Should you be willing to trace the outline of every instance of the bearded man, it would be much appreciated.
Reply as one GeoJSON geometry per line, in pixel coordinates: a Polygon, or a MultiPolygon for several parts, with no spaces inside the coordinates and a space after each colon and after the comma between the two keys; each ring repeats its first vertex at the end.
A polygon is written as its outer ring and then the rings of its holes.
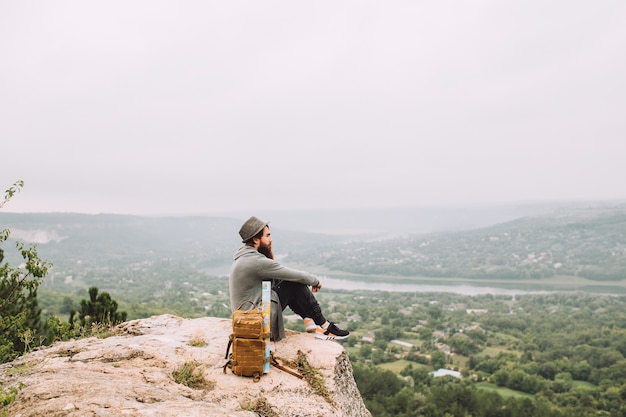
{"type": "MultiPolygon", "coordinates": [[[[304,319],[308,332],[314,332],[317,338],[327,340],[343,339],[349,336],[349,331],[340,329],[333,323],[326,320],[313,293],[321,290],[322,285],[317,277],[310,273],[289,268],[282,265],[274,259],[271,234],[269,229],[268,222],[264,222],[253,215],[241,227],[239,234],[244,244],[235,254],[229,277],[229,284],[231,307],[233,312],[246,301],[251,301],[256,305],[260,304],[262,296],[262,281],[272,281],[270,329],[272,340],[277,341],[285,337],[282,311],[287,307],[304,319]]],[[[252,308],[248,303],[244,308],[252,308]]]]}

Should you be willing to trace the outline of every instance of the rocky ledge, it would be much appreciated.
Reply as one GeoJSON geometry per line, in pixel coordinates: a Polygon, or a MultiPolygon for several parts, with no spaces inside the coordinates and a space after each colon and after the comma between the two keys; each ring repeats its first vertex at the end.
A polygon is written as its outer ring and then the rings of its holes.
{"type": "Polygon", "coordinates": [[[201,417],[216,416],[323,416],[370,417],[355,384],[349,359],[343,347],[336,342],[317,340],[311,334],[290,332],[284,340],[272,344],[272,352],[281,364],[288,364],[304,356],[325,386],[323,395],[306,380],[274,367],[257,382],[250,378],[236,376],[229,370],[223,374],[224,356],[232,326],[229,319],[212,318],[184,319],[169,314],[124,323],[113,330],[115,335],[105,338],[88,338],[57,343],[50,347],[34,351],[0,367],[0,388],[6,391],[14,388],[18,390],[17,398],[5,410],[13,417],[67,416],[71,417],[146,416],[156,417],[175,416],[201,417]],[[188,364],[194,364],[201,383],[196,385],[183,383],[174,376],[188,364]]]}

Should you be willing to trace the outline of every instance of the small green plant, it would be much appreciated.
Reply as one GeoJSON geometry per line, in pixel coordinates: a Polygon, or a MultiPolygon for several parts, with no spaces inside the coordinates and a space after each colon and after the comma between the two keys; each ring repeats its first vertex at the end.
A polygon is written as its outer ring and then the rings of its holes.
{"type": "Polygon", "coordinates": [[[70,322],[62,322],[57,316],[53,315],[47,319],[47,333],[46,340],[49,345],[57,341],[65,341],[74,338],[84,338],[89,337],[106,338],[115,335],[115,327],[111,321],[103,322],[96,322],[86,323],[84,326],[73,322],[73,317],[70,317],[70,322]]]}
{"type": "Polygon", "coordinates": [[[57,341],[70,340],[71,334],[70,323],[61,321],[60,318],[52,314],[47,321],[47,342],[51,344],[57,341]]]}
{"type": "Polygon", "coordinates": [[[32,366],[28,364],[20,364],[22,365],[17,365],[10,368],[6,369],[6,374],[12,376],[19,375],[23,375],[28,373],[32,370],[32,366]]]}
{"type": "Polygon", "coordinates": [[[94,336],[101,339],[107,338],[112,336],[114,327],[113,323],[109,321],[104,323],[96,322],[91,323],[89,331],[90,336],[94,336]]]}
{"type": "Polygon", "coordinates": [[[297,369],[307,382],[315,394],[322,396],[328,403],[333,404],[333,402],[329,392],[325,384],[324,378],[320,371],[310,365],[305,354],[298,349],[296,361],[291,365],[297,369]]]}
{"type": "Polygon", "coordinates": [[[212,389],[216,383],[206,380],[204,376],[204,368],[198,361],[194,360],[192,361],[187,361],[179,368],[173,371],[172,374],[175,382],[189,387],[195,389],[212,389]]]}
{"type": "Polygon", "coordinates": [[[259,417],[277,417],[279,416],[272,408],[265,397],[259,397],[253,402],[245,404],[241,406],[242,410],[255,412],[259,417]]]}
{"type": "Polygon", "coordinates": [[[55,352],[54,353],[60,357],[67,357],[71,358],[75,355],[83,351],[83,349],[75,348],[70,348],[68,349],[59,349],[55,352]]]}
{"type": "Polygon", "coordinates": [[[23,355],[24,354],[31,352],[34,347],[43,345],[45,340],[45,336],[41,336],[37,337],[33,329],[25,329],[19,336],[20,340],[21,340],[24,347],[23,355]]]}
{"type": "Polygon", "coordinates": [[[196,337],[195,337],[188,342],[188,345],[194,347],[203,347],[207,346],[207,342],[202,338],[198,336],[196,337]]]}
{"type": "Polygon", "coordinates": [[[6,407],[10,404],[14,402],[19,392],[24,386],[21,382],[17,387],[13,387],[6,389],[0,389],[0,416],[5,416],[7,412],[6,407]]]}

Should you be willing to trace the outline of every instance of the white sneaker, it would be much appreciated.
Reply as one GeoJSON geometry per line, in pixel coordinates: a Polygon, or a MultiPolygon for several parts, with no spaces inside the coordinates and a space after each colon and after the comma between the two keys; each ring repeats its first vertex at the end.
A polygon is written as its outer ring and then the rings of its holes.
{"type": "Polygon", "coordinates": [[[335,324],[331,322],[326,330],[319,326],[318,325],[315,331],[315,338],[323,340],[339,340],[347,338],[350,334],[349,331],[338,328],[335,324]]]}

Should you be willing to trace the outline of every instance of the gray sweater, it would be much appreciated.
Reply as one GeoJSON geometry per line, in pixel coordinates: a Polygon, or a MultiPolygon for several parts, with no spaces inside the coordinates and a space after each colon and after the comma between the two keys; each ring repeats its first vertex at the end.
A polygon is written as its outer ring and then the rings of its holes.
{"type": "MultiPolygon", "coordinates": [[[[231,310],[235,311],[244,301],[251,301],[260,306],[262,295],[262,280],[281,280],[297,282],[306,285],[315,286],[319,285],[319,280],[312,274],[286,267],[260,253],[251,246],[244,245],[234,254],[234,261],[231,267],[229,281],[229,286],[231,306],[231,310]]],[[[272,290],[271,321],[271,328],[274,341],[284,338],[284,329],[282,311],[282,307],[275,292],[272,290]]],[[[249,303],[244,309],[250,308],[249,303]]]]}

